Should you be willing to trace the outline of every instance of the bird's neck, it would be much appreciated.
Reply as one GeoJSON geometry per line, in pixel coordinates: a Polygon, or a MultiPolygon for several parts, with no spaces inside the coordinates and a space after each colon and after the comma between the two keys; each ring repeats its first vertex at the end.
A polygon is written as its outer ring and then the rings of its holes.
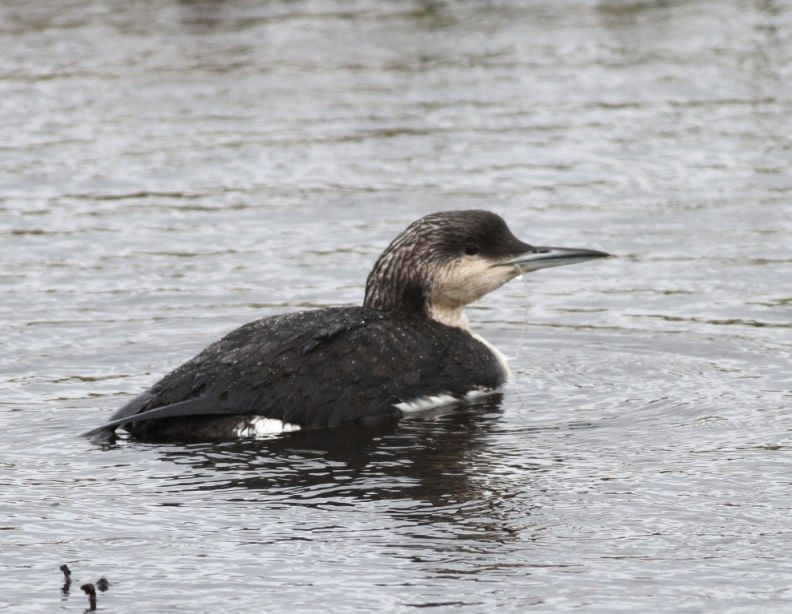
{"type": "Polygon", "coordinates": [[[429,303],[427,307],[427,316],[431,319],[447,326],[458,328],[469,333],[471,332],[468,319],[461,306],[457,307],[452,307],[441,305],[437,305],[429,303]]]}
{"type": "Polygon", "coordinates": [[[412,263],[412,259],[408,258],[403,251],[390,247],[379,257],[367,279],[364,303],[365,307],[386,311],[403,313],[413,315],[427,315],[427,298],[425,278],[423,268],[412,263]]]}
{"type": "Polygon", "coordinates": [[[364,301],[364,307],[391,312],[395,312],[418,316],[427,316],[425,292],[419,283],[415,283],[410,280],[395,280],[391,283],[371,283],[370,277],[364,301]]]}

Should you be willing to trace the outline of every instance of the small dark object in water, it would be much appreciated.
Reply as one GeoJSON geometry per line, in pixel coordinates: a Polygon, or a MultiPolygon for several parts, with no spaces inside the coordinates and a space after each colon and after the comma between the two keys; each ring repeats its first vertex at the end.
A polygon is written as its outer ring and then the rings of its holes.
{"type": "Polygon", "coordinates": [[[90,583],[87,583],[80,586],[81,590],[87,594],[89,598],[89,607],[87,611],[95,611],[97,602],[96,599],[96,593],[94,584],[90,583]]]}
{"type": "Polygon", "coordinates": [[[64,575],[64,584],[61,589],[64,594],[68,594],[70,589],[71,581],[71,572],[67,564],[63,564],[59,568],[64,575]]]}
{"type": "Polygon", "coordinates": [[[104,577],[102,577],[98,579],[96,583],[96,587],[100,592],[104,592],[108,590],[110,585],[109,581],[104,577]]]}

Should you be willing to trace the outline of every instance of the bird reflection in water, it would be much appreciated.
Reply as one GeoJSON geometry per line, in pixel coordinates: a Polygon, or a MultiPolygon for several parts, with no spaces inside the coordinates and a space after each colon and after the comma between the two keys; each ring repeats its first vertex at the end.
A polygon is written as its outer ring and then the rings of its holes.
{"type": "Polygon", "coordinates": [[[496,428],[502,413],[502,395],[496,394],[458,407],[448,407],[398,420],[365,425],[353,424],[339,428],[299,431],[260,441],[242,441],[159,448],[162,460],[190,466],[194,471],[172,476],[181,491],[187,488],[201,491],[234,493],[232,500],[255,501],[280,506],[305,506],[323,509],[333,509],[386,501],[390,515],[417,525],[451,523],[455,534],[464,523],[465,533],[475,532],[477,538],[493,541],[510,540],[519,532],[508,509],[499,514],[498,509],[516,494],[493,477],[486,463],[496,460],[488,440],[496,428]]]}

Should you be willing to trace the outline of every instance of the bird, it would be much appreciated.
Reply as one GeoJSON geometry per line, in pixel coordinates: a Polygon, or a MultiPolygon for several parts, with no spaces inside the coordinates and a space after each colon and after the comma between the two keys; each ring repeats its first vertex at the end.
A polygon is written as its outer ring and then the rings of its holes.
{"type": "Polygon", "coordinates": [[[535,270],[604,258],[608,253],[589,249],[535,246],[517,239],[501,216],[483,209],[433,212],[408,225],[380,254],[367,278],[363,306],[332,307],[271,316],[247,323],[213,343],[117,410],[106,423],[84,434],[101,440],[114,437],[120,427],[141,441],[205,441],[269,437],[273,434],[398,418],[407,413],[470,399],[499,390],[511,375],[505,356],[471,328],[463,308],[515,278],[535,270]]]}

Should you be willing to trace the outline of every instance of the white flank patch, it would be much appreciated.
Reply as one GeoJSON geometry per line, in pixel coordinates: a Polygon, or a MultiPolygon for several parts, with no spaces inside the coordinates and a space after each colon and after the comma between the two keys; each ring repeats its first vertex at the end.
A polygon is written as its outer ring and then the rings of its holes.
{"type": "Polygon", "coordinates": [[[241,438],[264,438],[289,432],[297,431],[301,429],[300,425],[291,423],[285,423],[281,420],[259,416],[253,416],[248,423],[236,429],[236,435],[241,438]]]}
{"type": "Polygon", "coordinates": [[[460,398],[447,393],[419,397],[410,401],[400,403],[393,405],[398,409],[404,413],[415,413],[466,401],[471,401],[497,392],[497,390],[491,389],[475,389],[466,393],[464,397],[460,398]]]}
{"type": "Polygon", "coordinates": [[[465,401],[471,401],[487,396],[497,393],[500,389],[492,389],[482,388],[472,390],[467,393],[464,398],[465,401]]]}
{"type": "Polygon", "coordinates": [[[459,399],[449,394],[440,394],[416,398],[410,401],[395,404],[395,407],[405,413],[412,413],[426,410],[451,404],[459,401],[459,399]]]}

